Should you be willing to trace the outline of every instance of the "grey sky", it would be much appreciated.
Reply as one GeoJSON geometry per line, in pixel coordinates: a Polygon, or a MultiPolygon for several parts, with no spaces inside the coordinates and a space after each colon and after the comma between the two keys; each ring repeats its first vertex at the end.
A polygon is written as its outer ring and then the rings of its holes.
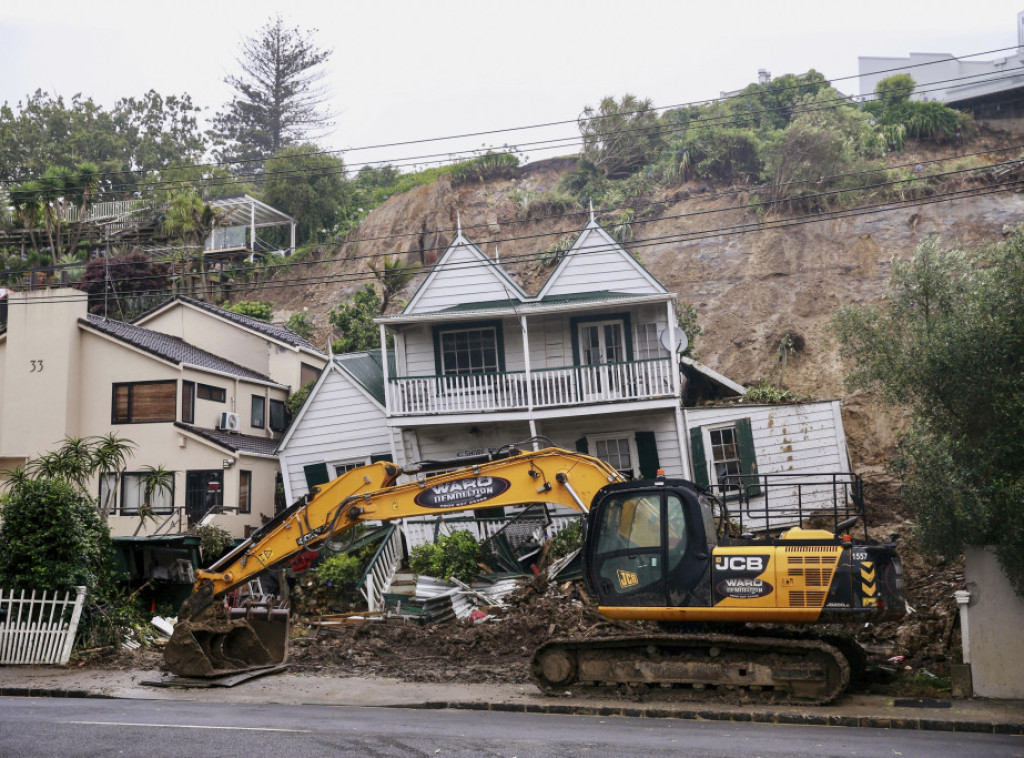
{"type": "MultiPolygon", "coordinates": [[[[515,3],[462,0],[347,2],[176,0],[162,3],[120,0],[8,2],[0,6],[0,102],[15,103],[37,88],[68,97],[80,91],[108,108],[118,97],[141,94],[151,88],[165,95],[186,92],[211,115],[231,96],[222,78],[234,69],[239,43],[279,10],[288,25],[319,29],[318,43],[334,49],[328,80],[338,115],[333,131],[319,141],[327,148],[337,149],[574,119],[585,105],[628,92],[651,99],[659,106],[712,98],[755,81],[759,67],[778,75],[815,68],[831,78],[856,74],[858,55],[905,55],[912,52],[945,52],[960,55],[1016,45],[1016,15],[1024,3],[999,0],[964,3],[910,0],[865,0],[855,3],[793,1],[692,3],[645,0],[521,0],[515,3]]],[[[577,134],[575,126],[568,126],[452,142],[346,153],[346,162],[389,159],[577,134]]],[[[571,151],[525,150],[535,160],[571,151]]],[[[857,92],[855,80],[836,83],[842,91],[857,92]]]]}

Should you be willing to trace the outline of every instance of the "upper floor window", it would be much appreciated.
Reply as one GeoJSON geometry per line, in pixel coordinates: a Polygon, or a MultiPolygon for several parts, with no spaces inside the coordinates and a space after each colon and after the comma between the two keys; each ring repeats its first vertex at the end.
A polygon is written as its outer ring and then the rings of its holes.
{"type": "Polygon", "coordinates": [[[262,429],[265,427],[265,418],[266,404],[264,396],[251,395],[251,425],[253,428],[262,429]]]}
{"type": "Polygon", "coordinates": [[[436,334],[437,341],[436,346],[440,374],[471,374],[498,373],[503,371],[500,327],[496,325],[479,325],[470,328],[456,329],[439,329],[436,334]]]}
{"type": "Polygon", "coordinates": [[[122,383],[112,384],[112,424],[167,422],[176,421],[177,380],[165,381],[122,383]]]}
{"type": "Polygon", "coordinates": [[[271,430],[277,432],[284,431],[287,425],[285,402],[272,399],[269,402],[269,422],[271,430]]]}
{"type": "Polygon", "coordinates": [[[313,366],[304,362],[300,363],[300,385],[303,386],[311,382],[316,381],[320,374],[320,370],[313,366]]]}
{"type": "Polygon", "coordinates": [[[194,423],[195,389],[195,383],[191,381],[183,381],[181,391],[181,404],[182,410],[181,417],[181,421],[185,423],[194,423]]]}
{"type": "Polygon", "coordinates": [[[226,391],[224,388],[201,384],[197,384],[197,397],[201,399],[209,400],[222,403],[226,401],[226,391]]]}

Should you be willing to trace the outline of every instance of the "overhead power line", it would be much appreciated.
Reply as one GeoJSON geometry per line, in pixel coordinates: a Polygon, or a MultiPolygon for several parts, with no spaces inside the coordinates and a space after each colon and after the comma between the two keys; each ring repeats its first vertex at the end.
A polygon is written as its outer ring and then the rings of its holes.
{"type": "MultiPolygon", "coordinates": [[[[547,122],[523,126],[364,146],[335,150],[317,151],[306,155],[339,155],[349,152],[424,144],[559,126],[578,123],[578,119],[547,122]]],[[[401,163],[403,167],[428,162],[445,163],[443,159],[462,154],[471,155],[478,151],[451,151],[391,160],[381,160],[350,164],[349,170],[366,165],[383,165],[401,163]]],[[[899,71],[1012,50],[1017,47],[1007,47],[946,58],[939,60],[901,66],[873,73],[877,74],[899,71]]],[[[529,142],[519,142],[514,146],[534,150],[559,149],[579,141],[579,134],[569,137],[529,142]]],[[[200,163],[177,167],[166,167],[160,171],[179,171],[232,166],[264,162],[254,159],[200,163]]],[[[707,105],[748,96],[741,92],[730,96],[652,107],[652,111],[661,112],[693,106],[707,105]]],[[[778,88],[775,92],[784,92],[792,89],[803,90],[818,83],[802,82],[791,86],[778,88]]],[[[148,170],[137,169],[111,173],[112,176],[144,175],[148,170]]],[[[961,82],[990,74],[982,73],[942,81],[937,83],[961,82]]],[[[595,113],[591,118],[598,120],[605,118],[634,115],[642,111],[628,111],[624,113],[604,116],[595,113]]],[[[152,187],[178,184],[188,180],[178,179],[146,184],[152,187]]],[[[827,85],[860,77],[856,74],[826,80],[827,85]]],[[[209,186],[224,186],[235,183],[244,184],[246,180],[233,180],[229,182],[215,183],[209,186]]],[[[752,116],[771,112],[779,109],[768,109],[747,114],[752,116]]],[[[26,181],[31,177],[21,177],[10,180],[11,184],[26,181]]],[[[839,98],[834,102],[849,102],[848,98],[839,98]]],[[[135,185],[120,185],[116,188],[124,189],[135,185]]],[[[706,120],[704,124],[714,124],[717,120],[706,120]]],[[[918,93],[935,91],[918,89],[918,93]]]]}
{"type": "MultiPolygon", "coordinates": [[[[717,237],[756,233],[833,220],[885,213],[903,208],[989,195],[1018,189],[1024,186],[1024,179],[1014,179],[987,186],[947,191],[924,198],[912,198],[775,220],[762,220],[689,232],[678,232],[634,241],[628,244],[631,250],[671,244],[685,244],[717,237]]],[[[372,281],[374,277],[370,272],[343,272],[275,280],[250,286],[257,291],[292,288],[300,285],[333,284],[340,285],[372,281]]],[[[549,251],[535,251],[503,257],[502,265],[535,262],[547,256],[549,251]]],[[[132,292],[132,297],[168,295],[167,289],[132,292]]],[[[468,261],[458,265],[461,269],[493,265],[488,263],[468,261]]],[[[836,270],[834,266],[814,268],[802,267],[799,273],[836,270]]],[[[583,254],[596,254],[614,248],[608,244],[588,250],[583,254]]],[[[413,274],[425,273],[431,269],[430,265],[412,266],[413,274]]],[[[681,283],[694,283],[707,282],[706,277],[699,280],[687,280],[681,283]]],[[[235,285],[239,289],[245,289],[246,285],[235,285]]],[[[75,294],[65,297],[80,297],[75,294]]]]}

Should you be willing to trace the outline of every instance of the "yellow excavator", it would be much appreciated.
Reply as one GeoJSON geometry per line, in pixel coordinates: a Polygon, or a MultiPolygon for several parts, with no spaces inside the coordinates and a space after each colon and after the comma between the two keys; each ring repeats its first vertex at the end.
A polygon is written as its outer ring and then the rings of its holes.
{"type": "Polygon", "coordinates": [[[287,610],[270,607],[227,608],[226,594],[270,569],[284,567],[302,551],[338,537],[361,523],[539,503],[565,505],[584,514],[583,571],[586,586],[606,618],[654,622],[629,635],[584,640],[550,639],[535,651],[530,668],[540,689],[553,693],[580,686],[610,685],[740,690],[815,703],[829,702],[845,689],[863,651],[841,637],[800,634],[800,628],[823,623],[899,619],[905,612],[901,566],[894,541],[854,540],[847,532],[858,514],[827,530],[791,524],[777,534],[739,534],[722,501],[689,481],[664,477],[629,481],[600,459],[554,447],[532,450],[514,445],[480,456],[399,466],[383,461],[351,470],[309,493],[204,572],[200,570],[192,595],[183,605],[164,659],[169,671],[180,676],[210,676],[283,662],[287,654],[287,610]],[[737,627],[772,624],[765,633],[737,627]],[[397,483],[403,474],[413,481],[397,483]]]}

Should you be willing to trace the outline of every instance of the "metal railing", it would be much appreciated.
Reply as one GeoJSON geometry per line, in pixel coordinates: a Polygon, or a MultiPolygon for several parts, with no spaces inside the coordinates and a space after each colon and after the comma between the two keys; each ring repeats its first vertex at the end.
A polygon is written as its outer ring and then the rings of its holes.
{"type": "Polygon", "coordinates": [[[393,524],[386,527],[386,534],[356,587],[365,600],[369,611],[378,611],[383,609],[384,605],[383,595],[389,590],[395,574],[402,561],[402,539],[400,530],[393,524]]]}
{"type": "Polygon", "coordinates": [[[722,482],[709,488],[723,502],[730,521],[740,532],[757,532],[766,533],[795,526],[827,529],[836,534],[852,525],[851,520],[858,516],[863,527],[865,507],[863,482],[860,476],[851,472],[800,473],[801,472],[749,475],[733,475],[723,478],[722,482]]]}
{"type": "Polygon", "coordinates": [[[668,357],[624,362],[545,369],[497,373],[433,375],[414,377],[392,377],[389,382],[389,408],[394,415],[409,415],[528,409],[532,394],[532,407],[539,408],[616,401],[635,401],[673,395],[672,362],[668,357]]]}

